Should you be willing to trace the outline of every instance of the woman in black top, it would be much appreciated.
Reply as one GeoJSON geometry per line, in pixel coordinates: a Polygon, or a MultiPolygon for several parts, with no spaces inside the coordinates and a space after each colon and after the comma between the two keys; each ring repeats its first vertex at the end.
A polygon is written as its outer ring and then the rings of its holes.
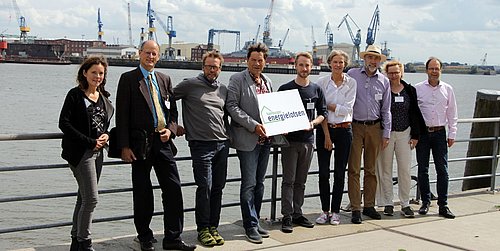
{"type": "Polygon", "coordinates": [[[380,152],[377,162],[377,190],[376,197],[378,206],[384,206],[384,214],[390,216],[394,213],[392,176],[393,172],[393,157],[396,156],[398,181],[398,194],[401,205],[401,213],[404,217],[413,218],[414,214],[409,204],[409,197],[411,182],[411,176],[410,171],[412,158],[411,151],[417,145],[420,134],[419,126],[423,117],[418,107],[415,88],[402,80],[404,69],[403,65],[399,61],[391,60],[386,63],[383,68],[390,81],[391,89],[391,104],[392,126],[389,144],[385,149],[380,152]]]}
{"type": "Polygon", "coordinates": [[[97,184],[102,170],[103,150],[109,140],[108,128],[114,109],[108,98],[110,94],[105,90],[107,67],[107,61],[102,57],[90,57],[83,62],[78,71],[77,80],[78,85],[70,90],[65,99],[59,118],[59,127],[63,133],[61,156],[68,161],[71,170],[78,184],[78,193],[73,218],[73,223],[71,231],[71,251],[84,250],[93,250],[90,235],[90,227],[92,220],[92,215],[98,199],[98,193],[97,184]]]}

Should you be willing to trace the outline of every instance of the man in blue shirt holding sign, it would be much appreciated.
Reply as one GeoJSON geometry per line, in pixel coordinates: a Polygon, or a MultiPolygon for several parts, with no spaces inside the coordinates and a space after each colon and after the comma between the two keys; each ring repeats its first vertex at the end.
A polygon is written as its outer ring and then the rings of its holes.
{"type": "Polygon", "coordinates": [[[309,76],[312,68],[313,62],[312,56],[308,52],[303,52],[296,55],[295,64],[297,75],[295,79],[281,86],[278,91],[292,90],[297,89],[305,109],[310,125],[308,129],[288,133],[286,137],[289,142],[289,147],[282,147],[282,165],[283,169],[281,211],[283,216],[282,225],[282,231],[286,233],[291,233],[293,229],[292,223],[305,227],[311,228],[315,225],[310,222],[307,218],[303,216],[301,208],[304,201],[304,193],[306,180],[314,150],[313,146],[314,138],[313,130],[315,126],[320,124],[327,115],[325,98],[321,88],[309,80],[309,76]],[[316,109],[316,117],[313,115],[316,109]]]}

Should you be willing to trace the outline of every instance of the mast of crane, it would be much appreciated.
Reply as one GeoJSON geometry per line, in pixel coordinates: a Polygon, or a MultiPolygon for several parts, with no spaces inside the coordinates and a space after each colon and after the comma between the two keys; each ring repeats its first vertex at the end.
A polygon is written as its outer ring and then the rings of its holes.
{"type": "Polygon", "coordinates": [[[155,40],[156,42],[155,34],[156,36],[156,29],[154,25],[154,21],[155,19],[154,15],[152,11],[150,0],[148,0],[147,14],[148,20],[148,40],[155,40]]]}
{"type": "Polygon", "coordinates": [[[260,31],[261,25],[258,25],[258,27],[255,37],[253,41],[254,44],[258,42],[259,33],[260,31]]]}
{"type": "Polygon", "coordinates": [[[332,50],[333,50],[334,42],[333,33],[330,26],[329,22],[328,22],[325,28],[325,34],[327,39],[328,51],[327,55],[329,55],[332,50]]]}
{"type": "Polygon", "coordinates": [[[289,32],[289,28],[288,28],[285,34],[283,39],[279,41],[279,50],[281,51],[284,44],[287,38],[289,32]]]}
{"type": "Polygon", "coordinates": [[[274,0],[271,0],[271,2],[267,16],[265,17],[264,26],[263,38],[263,42],[268,48],[272,46],[272,38],[270,37],[271,31],[271,20],[274,3],[274,0]]]}
{"type": "Polygon", "coordinates": [[[367,47],[374,44],[376,38],[376,34],[378,29],[379,24],[380,26],[379,14],[379,10],[378,3],[374,12],[369,26],[367,32],[367,40],[366,38],[367,47]]]}
{"type": "Polygon", "coordinates": [[[98,41],[102,41],[102,37],[104,33],[102,30],[103,24],[101,20],[100,12],[100,8],[98,8],[98,17],[97,21],[98,27],[98,41]]]}
{"type": "Polygon", "coordinates": [[[338,26],[338,30],[344,22],[345,23],[349,33],[351,39],[353,44],[353,49],[351,57],[352,60],[355,61],[359,60],[359,56],[361,39],[361,30],[359,27],[349,14],[346,14],[343,18],[341,22],[338,26]],[[356,35],[354,35],[350,25],[349,22],[349,18],[353,24],[357,27],[357,31],[356,35]]]}
{"type": "Polygon", "coordinates": [[[317,41],[315,39],[314,32],[314,28],[315,27],[311,26],[311,31],[312,47],[312,56],[314,60],[317,56],[317,41]]]}
{"type": "Polygon", "coordinates": [[[132,46],[133,46],[133,40],[132,35],[131,22],[130,7],[130,3],[127,3],[128,15],[128,25],[129,41],[129,45],[132,46]]]}
{"type": "Polygon", "coordinates": [[[17,4],[17,2],[16,0],[12,0],[12,3],[15,10],[19,26],[20,30],[20,40],[24,42],[26,42],[27,38],[27,33],[30,32],[30,27],[27,26],[25,17],[21,15],[21,12],[17,4]]]}

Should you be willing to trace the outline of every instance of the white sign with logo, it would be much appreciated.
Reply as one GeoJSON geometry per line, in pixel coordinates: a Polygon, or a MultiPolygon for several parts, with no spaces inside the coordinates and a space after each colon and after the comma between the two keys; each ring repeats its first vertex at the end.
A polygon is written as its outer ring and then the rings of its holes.
{"type": "Polygon", "coordinates": [[[310,123],[302,103],[298,90],[297,89],[256,95],[258,98],[260,115],[262,123],[266,131],[266,136],[271,136],[310,128],[310,123]]]}

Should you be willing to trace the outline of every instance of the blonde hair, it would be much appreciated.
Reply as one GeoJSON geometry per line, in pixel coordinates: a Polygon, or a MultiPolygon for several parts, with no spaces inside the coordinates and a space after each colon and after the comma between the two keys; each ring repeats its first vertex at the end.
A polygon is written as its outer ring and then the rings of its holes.
{"type": "Polygon", "coordinates": [[[404,72],[404,65],[400,62],[396,60],[390,60],[385,62],[382,68],[383,70],[386,74],[387,75],[388,68],[394,66],[398,66],[401,72],[401,78],[403,78],[404,72]]]}
{"type": "Polygon", "coordinates": [[[311,63],[313,62],[313,58],[310,53],[306,52],[301,52],[297,53],[295,58],[295,62],[297,62],[298,58],[302,56],[308,58],[311,62],[311,63]]]}
{"type": "Polygon", "coordinates": [[[347,67],[350,63],[349,55],[345,52],[341,50],[332,50],[327,59],[327,63],[329,68],[331,63],[331,62],[333,58],[334,57],[338,55],[342,56],[344,59],[344,67],[347,67]]]}

